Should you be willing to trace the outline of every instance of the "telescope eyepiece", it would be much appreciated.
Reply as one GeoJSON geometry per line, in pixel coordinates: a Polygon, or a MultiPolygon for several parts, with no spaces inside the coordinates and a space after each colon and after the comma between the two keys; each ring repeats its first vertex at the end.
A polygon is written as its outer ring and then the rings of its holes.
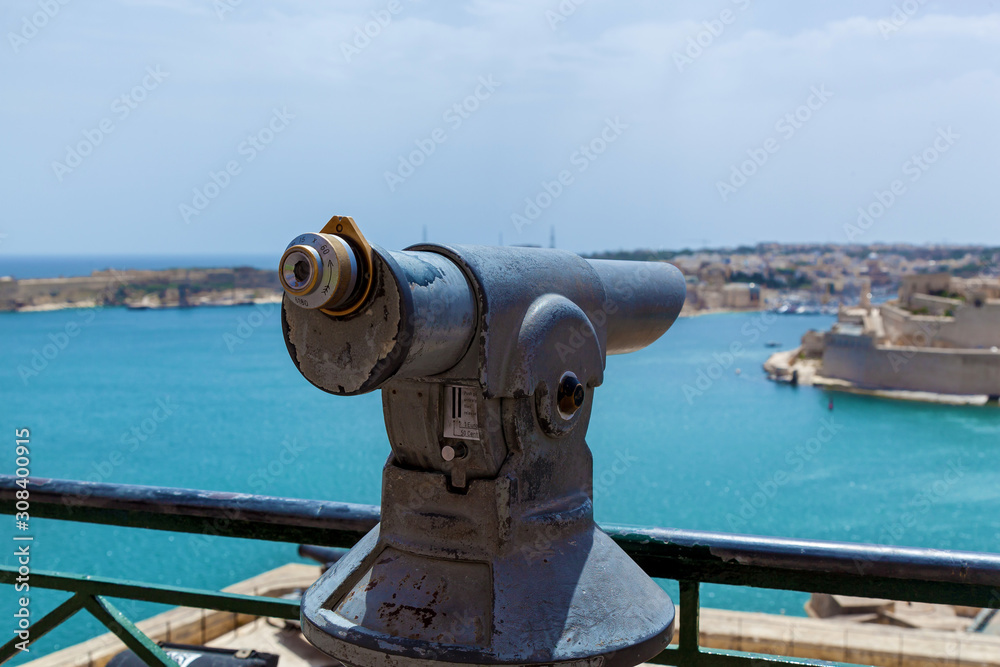
{"type": "Polygon", "coordinates": [[[361,267],[357,253],[348,241],[336,234],[309,233],[298,236],[284,251],[279,266],[279,276],[282,287],[295,303],[302,308],[339,310],[350,304],[356,294],[361,267]]]}
{"type": "Polygon", "coordinates": [[[281,273],[281,280],[285,290],[294,295],[301,295],[309,292],[315,283],[317,276],[321,271],[319,254],[313,248],[306,246],[293,246],[285,254],[282,260],[281,273]]]}

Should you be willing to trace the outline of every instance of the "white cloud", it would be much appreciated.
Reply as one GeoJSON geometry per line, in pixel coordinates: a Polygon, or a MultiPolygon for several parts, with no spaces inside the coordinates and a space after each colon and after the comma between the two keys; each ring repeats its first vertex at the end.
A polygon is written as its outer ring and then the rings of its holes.
{"type": "MultiPolygon", "coordinates": [[[[118,6],[74,8],[73,20],[51,27],[8,65],[10,95],[0,102],[0,119],[22,129],[13,146],[17,166],[7,166],[9,187],[41,195],[34,201],[15,202],[15,219],[45,218],[58,228],[74,209],[103,210],[90,222],[96,244],[126,244],[118,221],[146,205],[159,226],[172,224],[175,203],[231,154],[242,133],[253,130],[275,105],[287,105],[300,115],[285,139],[212,212],[215,222],[198,228],[199,242],[222,242],[249,223],[260,233],[236,236],[249,250],[278,225],[302,226],[300,220],[346,208],[387,221],[425,216],[458,241],[493,242],[517,206],[611,115],[632,123],[620,144],[589,172],[587,184],[564,195],[538,226],[541,241],[550,224],[573,227],[574,234],[559,233],[581,250],[605,245],[603,220],[615,217],[621,245],[672,245],[679,236],[663,223],[648,231],[649,220],[673,221],[702,228],[694,235],[720,242],[759,238],[822,239],[835,236],[847,216],[941,125],[953,125],[968,137],[920,187],[936,206],[899,206],[899,226],[884,225],[901,239],[939,238],[937,210],[954,210],[949,233],[958,238],[1000,242],[990,212],[1000,203],[989,188],[1000,143],[994,128],[1000,109],[1000,14],[953,16],[937,10],[916,15],[887,40],[879,30],[880,15],[811,19],[809,15],[772,19],[762,11],[741,15],[682,73],[673,58],[714,14],[699,4],[630,7],[590,0],[554,32],[543,14],[551,4],[478,0],[458,7],[402,0],[402,11],[348,63],[340,47],[389,2],[240,4],[220,22],[205,2],[190,0],[125,0],[118,6]],[[51,181],[46,167],[147,64],[164,63],[173,78],[64,188],[51,181]],[[504,87],[399,192],[388,194],[381,175],[411,143],[441,124],[442,112],[468,94],[479,76],[492,73],[504,87]],[[774,133],[774,121],[800,105],[813,85],[826,84],[836,96],[729,204],[720,204],[714,185],[745,152],[774,133]],[[291,206],[286,222],[274,222],[259,211],[291,206]]],[[[163,241],[165,250],[182,252],[196,237],[179,235],[163,241]]]]}

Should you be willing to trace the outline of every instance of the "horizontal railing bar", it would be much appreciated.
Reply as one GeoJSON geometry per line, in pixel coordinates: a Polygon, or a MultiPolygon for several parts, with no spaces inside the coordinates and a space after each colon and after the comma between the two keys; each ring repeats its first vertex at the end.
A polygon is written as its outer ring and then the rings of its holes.
{"type": "MultiPolygon", "coordinates": [[[[102,577],[35,570],[31,570],[31,587],[43,589],[61,590],[88,596],[101,596],[236,613],[249,615],[274,617],[291,620],[299,620],[300,602],[293,600],[210,591],[102,577]]],[[[0,566],[0,584],[14,584],[18,575],[18,568],[13,566],[0,566]]]]}
{"type": "Polygon", "coordinates": [[[604,530],[651,576],[738,586],[849,595],[992,608],[1000,607],[1000,555],[996,554],[770,537],[672,529],[604,526],[604,530]]]}
{"type": "MultiPolygon", "coordinates": [[[[378,506],[285,498],[237,493],[38,478],[29,478],[31,517],[70,521],[295,543],[312,543],[335,547],[351,547],[379,522],[378,506]]],[[[15,514],[16,477],[0,474],[0,513],[15,514]]]]}
{"type": "MultiPolygon", "coordinates": [[[[702,531],[604,526],[604,530],[652,577],[763,588],[832,593],[994,608],[1000,607],[1000,555],[992,554],[741,535],[702,531]]],[[[350,547],[379,521],[378,506],[180,489],[31,478],[31,517],[56,519],[337,547],[350,547]]],[[[14,514],[16,484],[13,476],[0,476],[0,512],[14,514]]]]}
{"type": "Polygon", "coordinates": [[[969,584],[1000,585],[1000,554],[966,552],[813,540],[781,538],[711,532],[653,528],[605,526],[604,530],[617,536],[616,542],[629,545],[630,551],[648,558],[661,558],[671,561],[696,556],[697,560],[739,564],[744,566],[782,570],[819,570],[832,574],[878,576],[969,584]]]}

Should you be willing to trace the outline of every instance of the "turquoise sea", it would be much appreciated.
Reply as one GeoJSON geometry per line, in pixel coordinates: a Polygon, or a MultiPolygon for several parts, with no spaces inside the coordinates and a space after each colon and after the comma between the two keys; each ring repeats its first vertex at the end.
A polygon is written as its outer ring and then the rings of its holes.
{"type": "MultiPolygon", "coordinates": [[[[1000,550],[1000,410],[897,402],[772,384],[761,373],[770,340],[793,347],[806,329],[828,327],[830,317],[775,317],[754,313],[682,318],[658,343],[638,353],[609,358],[605,385],[597,391],[589,442],[594,452],[596,511],[599,521],[798,537],[988,551],[1000,550]]],[[[0,315],[0,434],[0,472],[14,473],[14,428],[31,428],[32,475],[379,503],[380,469],[388,453],[378,394],[352,398],[331,397],[310,386],[290,363],[281,337],[277,306],[129,312],[120,308],[0,315]],[[289,443],[304,450],[285,465],[278,456],[289,443]],[[45,366],[33,358],[51,344],[45,366]]],[[[294,546],[39,520],[32,522],[32,567],[218,589],[297,558],[294,546]]],[[[707,586],[702,597],[706,606],[802,615],[807,594],[707,586]]],[[[83,613],[32,646],[31,658],[102,632],[96,621],[83,613]]],[[[13,565],[13,517],[1,517],[2,563],[13,565]]],[[[15,595],[6,587],[0,599],[0,631],[9,636],[15,595]]],[[[37,619],[65,595],[32,590],[32,609],[37,619]]],[[[161,606],[120,603],[136,619],[158,612],[161,606]]]]}

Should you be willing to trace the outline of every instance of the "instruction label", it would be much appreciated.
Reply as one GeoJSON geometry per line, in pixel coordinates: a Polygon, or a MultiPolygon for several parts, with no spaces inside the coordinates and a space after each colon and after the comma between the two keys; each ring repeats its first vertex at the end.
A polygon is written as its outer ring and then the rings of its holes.
{"type": "Polygon", "coordinates": [[[477,392],[473,388],[458,386],[445,386],[445,410],[443,436],[447,438],[452,438],[479,441],[480,437],[477,410],[477,392]]]}

